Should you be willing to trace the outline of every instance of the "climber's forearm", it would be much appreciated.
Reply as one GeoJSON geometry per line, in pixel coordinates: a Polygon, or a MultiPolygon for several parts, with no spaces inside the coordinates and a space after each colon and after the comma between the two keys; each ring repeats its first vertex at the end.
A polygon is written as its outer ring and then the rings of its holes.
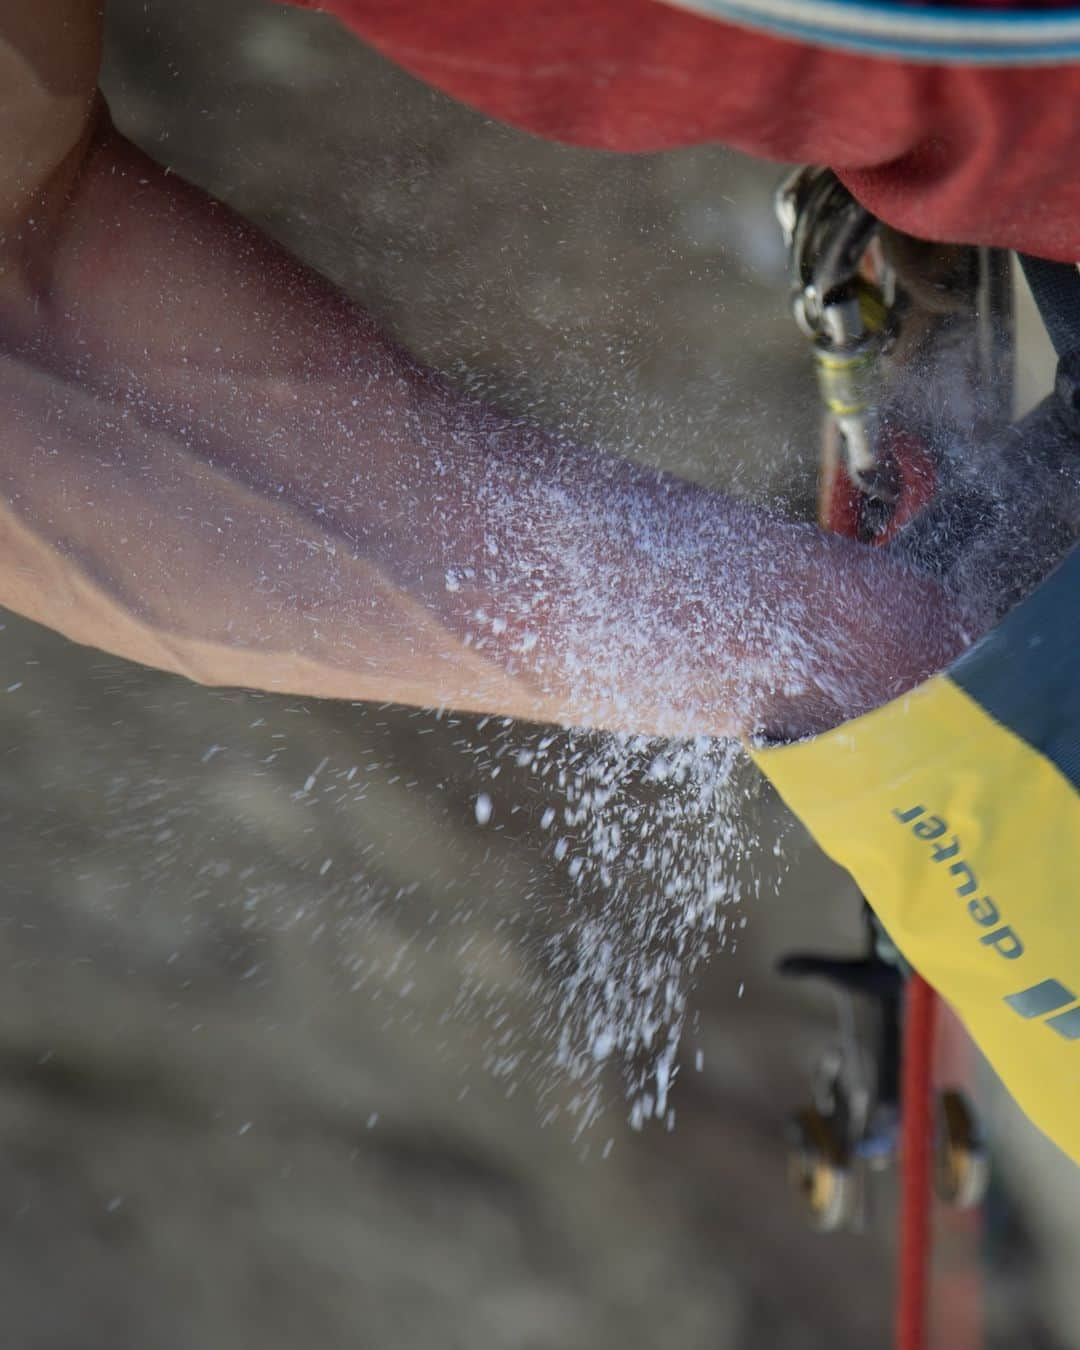
{"type": "Polygon", "coordinates": [[[880,701],[946,661],[960,640],[936,589],[870,554],[605,457],[562,450],[511,428],[500,445],[450,435],[414,490],[402,484],[396,505],[382,488],[379,525],[371,525],[372,481],[354,469],[339,475],[340,456],[297,443],[321,475],[319,496],[258,477],[56,377],[9,360],[0,365],[0,399],[9,414],[0,452],[0,601],[81,641],[215,684],[240,684],[307,694],[443,705],[545,720],[646,732],[733,734],[761,727],[786,735],[813,730],[880,701]]]}
{"type": "Polygon", "coordinates": [[[3,440],[6,587],[0,599],[78,638],[212,682],[459,707],[636,731],[731,734],[758,727],[808,730],[869,706],[942,663],[960,640],[936,589],[870,553],[779,522],[689,485],[544,435],[463,397],[380,336],[363,312],[224,208],[159,169],[106,129],[85,161],[34,304],[7,312],[3,401],[15,411],[3,440]]]}

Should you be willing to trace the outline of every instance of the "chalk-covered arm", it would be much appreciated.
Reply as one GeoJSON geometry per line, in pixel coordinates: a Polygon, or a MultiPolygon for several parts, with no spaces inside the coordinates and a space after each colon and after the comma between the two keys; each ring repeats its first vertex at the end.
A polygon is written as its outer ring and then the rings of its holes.
{"type": "Polygon", "coordinates": [[[39,83],[24,79],[26,149],[3,162],[0,310],[0,603],[93,645],[209,683],[470,709],[549,721],[664,734],[810,731],[875,705],[945,664],[965,643],[961,623],[937,586],[885,558],[597,451],[584,450],[462,396],[379,334],[364,312],[219,204],[160,169],[113,132],[86,85],[95,33],[72,3],[70,71],[40,73],[57,52],[21,54],[39,83]]]}

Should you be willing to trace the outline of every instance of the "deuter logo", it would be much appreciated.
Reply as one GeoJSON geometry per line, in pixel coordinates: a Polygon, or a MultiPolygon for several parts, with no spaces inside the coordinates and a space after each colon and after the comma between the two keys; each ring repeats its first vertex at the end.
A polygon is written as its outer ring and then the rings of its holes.
{"type": "Polygon", "coordinates": [[[932,845],[930,852],[931,861],[938,866],[947,862],[947,873],[957,881],[952,888],[956,896],[969,899],[966,906],[968,914],[978,926],[990,930],[978,939],[985,946],[994,949],[1003,959],[1014,960],[1021,956],[1024,950],[1023,944],[1010,925],[1001,923],[1002,916],[993,899],[989,895],[978,896],[979,883],[973,868],[963,857],[961,844],[955,832],[945,843],[940,842],[949,834],[949,825],[940,815],[928,814],[923,806],[919,805],[903,810],[894,807],[892,814],[901,824],[909,825],[916,836],[932,845]]]}
{"type": "MultiPolygon", "coordinates": [[[[947,873],[956,883],[951,887],[956,896],[967,901],[966,910],[977,925],[989,929],[979,940],[981,944],[996,951],[1002,957],[1011,961],[1023,956],[1025,949],[1020,938],[1009,924],[1001,923],[1002,915],[996,903],[988,895],[978,896],[979,884],[973,867],[963,856],[960,840],[942,817],[927,813],[925,806],[917,805],[904,810],[893,808],[894,818],[931,846],[929,856],[934,865],[948,864],[947,873]]],[[[1066,1040],[1080,1040],[1080,996],[1057,979],[1048,978],[1016,993],[1006,995],[1003,1001],[1020,1017],[1027,1021],[1038,1021],[1066,1040]]]]}
{"type": "Polygon", "coordinates": [[[1080,998],[1055,978],[1042,981],[1024,990],[1006,997],[1004,1001],[1025,1020],[1044,1019],[1044,1023],[1066,1040],[1080,1040],[1080,998]],[[1067,1007],[1070,1003],[1078,1006],[1067,1007]]]}

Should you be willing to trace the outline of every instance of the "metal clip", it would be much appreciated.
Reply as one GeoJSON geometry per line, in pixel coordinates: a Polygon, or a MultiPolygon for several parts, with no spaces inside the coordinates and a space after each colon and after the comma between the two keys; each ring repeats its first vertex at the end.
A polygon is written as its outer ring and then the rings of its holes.
{"type": "Polygon", "coordinates": [[[879,262],[872,279],[864,265],[880,227],[877,218],[859,204],[830,170],[809,166],[793,172],[778,189],[774,206],[791,256],[794,284],[792,307],[798,326],[811,339],[819,388],[824,406],[841,434],[849,477],[863,493],[888,503],[896,493],[882,466],[875,446],[874,425],[879,398],[879,358],[886,351],[895,332],[895,280],[890,268],[879,262]]]}

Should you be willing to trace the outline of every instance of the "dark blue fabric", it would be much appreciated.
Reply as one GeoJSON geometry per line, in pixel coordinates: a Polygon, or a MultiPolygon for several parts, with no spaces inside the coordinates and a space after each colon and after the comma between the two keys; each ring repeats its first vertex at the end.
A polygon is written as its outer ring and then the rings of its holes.
{"type": "Polygon", "coordinates": [[[965,654],[947,674],[995,718],[1043,754],[1080,790],[1080,546],[988,635],[965,654]]]}
{"type": "Polygon", "coordinates": [[[1027,281],[1055,350],[1060,358],[1080,349],[1080,271],[1075,264],[1054,262],[1021,254],[1020,261],[1027,281]]]}

